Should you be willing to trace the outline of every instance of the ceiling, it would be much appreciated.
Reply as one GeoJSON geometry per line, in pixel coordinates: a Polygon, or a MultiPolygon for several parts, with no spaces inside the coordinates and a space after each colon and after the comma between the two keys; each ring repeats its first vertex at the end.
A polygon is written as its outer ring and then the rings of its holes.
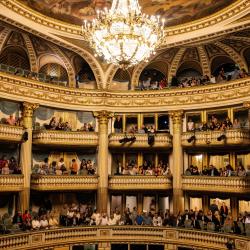
{"type": "MultiPolygon", "coordinates": [[[[163,0],[139,0],[139,2],[142,7],[143,12],[147,14],[155,14],[165,18],[167,27],[181,24],[196,20],[213,14],[223,9],[236,1],[236,0],[163,0]]],[[[90,19],[94,17],[97,9],[102,9],[106,6],[109,7],[111,3],[111,0],[38,0],[18,0],[18,1],[43,14],[62,21],[75,24],[82,24],[82,19],[90,19]]]]}

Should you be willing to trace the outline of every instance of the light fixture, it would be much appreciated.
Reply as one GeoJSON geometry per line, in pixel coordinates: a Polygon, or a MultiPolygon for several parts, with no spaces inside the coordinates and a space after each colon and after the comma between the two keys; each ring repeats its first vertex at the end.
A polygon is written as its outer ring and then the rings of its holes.
{"type": "Polygon", "coordinates": [[[91,22],[84,21],[82,28],[83,36],[89,41],[97,56],[103,57],[106,62],[116,65],[124,69],[138,64],[143,61],[147,61],[160,45],[164,35],[164,18],[161,22],[159,16],[150,16],[142,13],[139,5],[138,0],[113,0],[112,5],[110,9],[104,9],[104,11],[97,11],[97,17],[91,22]]]}

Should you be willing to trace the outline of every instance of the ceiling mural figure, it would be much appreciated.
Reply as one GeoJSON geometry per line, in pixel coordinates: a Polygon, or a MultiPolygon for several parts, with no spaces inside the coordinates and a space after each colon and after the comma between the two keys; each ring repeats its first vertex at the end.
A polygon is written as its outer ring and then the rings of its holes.
{"type": "MultiPolygon", "coordinates": [[[[211,15],[237,1],[235,0],[226,0],[228,1],[220,0],[181,0],[138,0],[144,13],[158,15],[165,18],[167,27],[192,21],[211,15]]],[[[75,24],[82,24],[82,19],[91,19],[96,16],[96,11],[99,9],[109,8],[111,6],[112,0],[38,0],[40,1],[32,0],[18,0],[33,9],[41,13],[63,21],[75,24]]]]}

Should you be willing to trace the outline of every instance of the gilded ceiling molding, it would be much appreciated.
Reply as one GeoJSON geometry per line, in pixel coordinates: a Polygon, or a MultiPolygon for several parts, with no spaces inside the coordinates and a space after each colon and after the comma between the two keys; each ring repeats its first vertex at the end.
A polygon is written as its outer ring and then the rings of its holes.
{"type": "MultiPolygon", "coordinates": [[[[184,24],[172,27],[167,27],[165,33],[166,37],[171,36],[183,34],[194,31],[200,30],[206,28],[210,26],[214,26],[222,22],[226,23],[231,23],[236,20],[241,12],[245,15],[250,5],[250,0],[238,0],[237,2],[218,12],[213,15],[208,16],[199,20],[184,24]]],[[[16,0],[0,0],[0,3],[4,6],[21,15],[26,17],[31,20],[41,25],[54,29],[55,33],[61,34],[64,33],[68,35],[71,34],[80,36],[81,32],[81,27],[79,26],[66,23],[41,14],[33,10],[22,4],[16,0]]]]}
{"type": "Polygon", "coordinates": [[[173,76],[175,76],[177,72],[178,67],[180,63],[181,59],[185,52],[186,48],[180,48],[176,55],[175,56],[170,66],[168,77],[168,82],[170,82],[173,76]]]}
{"type": "Polygon", "coordinates": [[[246,37],[234,36],[235,35],[231,36],[228,38],[235,40],[243,41],[244,42],[248,42],[250,47],[250,37],[246,37]]]}
{"type": "Polygon", "coordinates": [[[36,30],[32,29],[31,28],[26,26],[7,17],[0,15],[0,19],[6,22],[7,23],[26,31],[53,43],[57,44],[57,45],[68,49],[75,52],[76,53],[82,57],[89,65],[94,74],[96,80],[97,88],[101,90],[102,83],[104,80],[104,75],[103,70],[100,64],[93,54],[86,50],[59,38],[54,36],[55,35],[50,34],[50,36],[41,33],[36,30]]]}
{"type": "Polygon", "coordinates": [[[4,28],[4,29],[0,34],[0,52],[2,51],[3,47],[4,47],[7,40],[8,40],[10,33],[11,35],[12,30],[8,29],[9,28],[4,28]]]}
{"type": "Polygon", "coordinates": [[[199,55],[202,68],[203,72],[203,75],[208,75],[210,78],[211,74],[210,63],[206,52],[203,46],[198,46],[197,48],[199,55]]]}
{"type": "Polygon", "coordinates": [[[109,64],[109,66],[105,73],[105,79],[106,79],[103,84],[103,89],[110,89],[111,85],[111,84],[116,73],[119,68],[119,67],[116,66],[111,64],[110,66],[109,64]]]}
{"type": "Polygon", "coordinates": [[[49,43],[48,46],[52,47],[51,48],[55,53],[55,54],[59,55],[60,58],[63,62],[65,66],[68,73],[69,81],[69,87],[76,87],[75,72],[70,60],[58,47],[49,43]]]}
{"type": "Polygon", "coordinates": [[[76,110],[87,110],[96,111],[105,110],[115,112],[156,112],[164,110],[168,111],[173,110],[189,110],[198,109],[202,106],[204,108],[210,108],[229,105],[240,104],[250,101],[249,93],[250,91],[250,78],[246,78],[222,84],[211,84],[211,85],[180,89],[149,91],[108,91],[77,89],[57,86],[57,85],[42,83],[35,80],[29,79],[0,72],[0,95],[11,100],[18,100],[22,102],[26,101],[32,103],[38,103],[45,106],[76,110]]]}
{"type": "Polygon", "coordinates": [[[33,46],[32,42],[30,38],[27,34],[23,33],[22,34],[29,56],[30,63],[31,69],[31,71],[36,72],[38,72],[38,67],[37,62],[38,62],[36,53],[33,46]]]}
{"type": "Polygon", "coordinates": [[[224,50],[230,57],[233,60],[238,64],[241,69],[244,69],[248,71],[248,67],[246,63],[244,58],[232,48],[227,45],[223,44],[225,43],[219,42],[215,42],[215,45],[224,50]]]}

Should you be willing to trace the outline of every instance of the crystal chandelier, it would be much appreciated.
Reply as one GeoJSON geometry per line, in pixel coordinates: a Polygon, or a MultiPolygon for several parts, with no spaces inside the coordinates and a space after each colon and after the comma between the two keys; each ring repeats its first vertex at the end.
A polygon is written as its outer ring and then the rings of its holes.
{"type": "Polygon", "coordinates": [[[103,57],[106,62],[113,64],[125,69],[129,67],[137,64],[143,61],[147,61],[151,55],[155,53],[161,42],[164,35],[164,20],[160,21],[159,16],[149,16],[141,13],[141,8],[137,0],[113,0],[112,5],[110,9],[105,9],[102,11],[97,11],[97,17],[91,22],[84,21],[82,28],[83,36],[89,41],[91,46],[94,50],[96,56],[103,57]]]}

